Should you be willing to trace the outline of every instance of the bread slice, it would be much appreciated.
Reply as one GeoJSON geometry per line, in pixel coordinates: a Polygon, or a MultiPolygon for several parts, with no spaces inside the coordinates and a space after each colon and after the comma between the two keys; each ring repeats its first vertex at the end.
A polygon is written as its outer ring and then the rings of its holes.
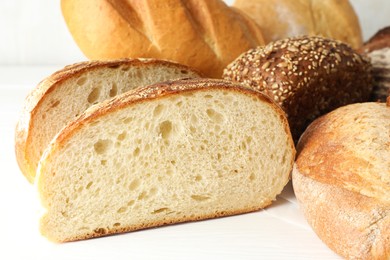
{"type": "Polygon", "coordinates": [[[125,59],[119,60],[101,62],[101,61],[84,62],[68,66],[45,79],[30,93],[26,100],[21,117],[17,125],[15,138],[16,144],[16,156],[20,169],[30,182],[34,180],[37,164],[44,150],[56,133],[70,121],[74,119],[86,109],[92,105],[135,88],[145,86],[166,80],[193,77],[200,77],[198,73],[188,67],[167,61],[148,59],[125,59]]]}
{"type": "Polygon", "coordinates": [[[390,104],[378,103],[359,103],[340,108],[314,121],[304,133],[297,147],[298,154],[293,173],[293,185],[296,196],[309,223],[320,238],[333,250],[347,259],[389,259],[390,253],[390,104]]]}
{"type": "Polygon", "coordinates": [[[41,160],[36,181],[42,202],[47,211],[41,220],[41,232],[51,240],[59,242],[77,240],[169,224],[210,218],[254,211],[270,205],[288,182],[294,159],[295,151],[287,120],[282,110],[267,97],[260,93],[226,81],[203,79],[192,79],[159,84],[127,93],[90,108],[80,117],[63,128],[49,146],[41,160]]]}

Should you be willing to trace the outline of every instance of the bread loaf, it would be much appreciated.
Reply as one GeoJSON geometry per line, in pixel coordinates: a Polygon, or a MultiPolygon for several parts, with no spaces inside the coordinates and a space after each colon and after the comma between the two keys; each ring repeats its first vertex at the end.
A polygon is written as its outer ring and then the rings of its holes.
{"type": "Polygon", "coordinates": [[[292,174],[294,191],[301,208],[307,220],[319,237],[333,250],[347,259],[390,259],[390,108],[390,98],[387,106],[383,103],[362,103],[350,105],[340,108],[318,119],[311,124],[302,136],[297,147],[297,157],[295,166],[292,174]]]}
{"type": "Polygon", "coordinates": [[[37,178],[37,184],[42,202],[47,211],[41,221],[41,232],[53,241],[71,241],[181,222],[198,220],[253,211],[271,204],[289,180],[295,154],[294,147],[284,112],[265,95],[229,82],[205,79],[194,79],[159,84],[123,94],[92,107],[81,116],[61,130],[49,146],[40,162],[37,178]]]}
{"type": "Polygon", "coordinates": [[[373,68],[374,85],[373,92],[371,98],[372,101],[379,101],[384,102],[386,101],[386,97],[390,95],[390,26],[380,30],[360,49],[360,52],[366,55],[370,58],[373,68]]]}
{"type": "Polygon", "coordinates": [[[289,38],[273,42],[263,47],[258,47],[243,54],[228,66],[224,72],[224,78],[245,84],[270,96],[284,109],[287,114],[293,136],[296,142],[309,123],[319,116],[343,105],[356,102],[368,101],[372,88],[372,80],[370,63],[347,45],[338,41],[319,37],[305,37],[289,38]]]}
{"type": "Polygon", "coordinates": [[[90,106],[102,101],[135,88],[167,80],[191,77],[199,77],[198,73],[186,66],[170,62],[158,60],[134,60],[119,60],[102,62],[98,61],[80,63],[66,67],[43,80],[27,97],[21,116],[16,128],[15,141],[16,156],[20,169],[29,181],[33,182],[38,162],[45,148],[58,131],[70,121],[74,119],[90,106]]]}
{"type": "Polygon", "coordinates": [[[305,35],[314,36],[321,36],[338,40],[347,43],[356,49],[362,46],[362,34],[358,18],[353,8],[348,0],[302,0],[298,1],[294,0],[235,0],[234,6],[249,15],[260,27],[266,42],[267,43],[289,37],[293,37],[305,35]]]}
{"type": "Polygon", "coordinates": [[[225,66],[245,51],[249,49],[264,43],[261,32],[254,21],[234,8],[230,8],[221,0],[117,0],[62,0],[61,4],[63,16],[74,39],[86,56],[91,59],[113,59],[127,57],[132,58],[145,57],[172,60],[195,68],[208,77],[220,77],[225,66]]]}

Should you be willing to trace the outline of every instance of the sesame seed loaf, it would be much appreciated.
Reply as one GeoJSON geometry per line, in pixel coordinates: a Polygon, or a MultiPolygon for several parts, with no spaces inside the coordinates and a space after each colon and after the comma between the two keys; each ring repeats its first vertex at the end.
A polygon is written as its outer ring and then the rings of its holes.
{"type": "Polygon", "coordinates": [[[40,162],[36,181],[42,202],[47,211],[41,220],[41,232],[51,240],[59,242],[77,240],[181,222],[192,221],[253,211],[271,204],[289,180],[295,155],[295,149],[284,112],[268,97],[257,91],[227,81],[204,79],[189,79],[158,84],[122,94],[90,108],[81,116],[61,130],[48,147],[40,162]]]}
{"type": "Polygon", "coordinates": [[[390,259],[390,97],[387,103],[363,103],[353,104],[339,108],[315,120],[307,129],[302,136],[297,147],[297,157],[292,175],[294,191],[301,208],[307,220],[319,237],[333,250],[347,259],[390,259]]]}
{"type": "Polygon", "coordinates": [[[366,55],[370,58],[373,67],[373,71],[374,83],[373,92],[371,98],[372,101],[379,101],[383,102],[386,101],[386,97],[390,95],[390,26],[384,28],[380,30],[366,43],[364,45],[360,50],[360,52],[366,55]]]}
{"type": "Polygon", "coordinates": [[[34,181],[38,162],[44,150],[51,140],[59,130],[89,107],[99,102],[135,88],[167,80],[191,77],[199,77],[198,73],[186,66],[166,61],[150,59],[125,59],[121,60],[83,62],[68,66],[45,79],[29,93],[16,128],[15,139],[15,148],[17,161],[22,172],[30,182],[34,181]]]}
{"type": "Polygon", "coordinates": [[[284,110],[287,114],[294,140],[297,141],[300,135],[304,130],[315,118],[336,108],[346,104],[368,100],[372,89],[371,65],[368,61],[345,44],[337,41],[320,37],[304,37],[289,38],[273,42],[267,45],[252,49],[241,55],[224,70],[223,78],[244,84],[268,95],[276,101],[284,110]]]}

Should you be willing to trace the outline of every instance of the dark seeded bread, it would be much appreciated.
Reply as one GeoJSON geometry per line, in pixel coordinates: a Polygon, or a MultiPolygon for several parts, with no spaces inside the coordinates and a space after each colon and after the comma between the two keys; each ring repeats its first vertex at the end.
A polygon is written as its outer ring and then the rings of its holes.
{"type": "Polygon", "coordinates": [[[265,46],[253,49],[243,54],[226,68],[224,72],[224,78],[245,84],[270,96],[284,109],[287,114],[293,136],[296,142],[309,123],[319,116],[343,105],[368,100],[372,87],[371,67],[369,62],[345,44],[337,41],[318,37],[299,37],[276,41],[265,46]]]}

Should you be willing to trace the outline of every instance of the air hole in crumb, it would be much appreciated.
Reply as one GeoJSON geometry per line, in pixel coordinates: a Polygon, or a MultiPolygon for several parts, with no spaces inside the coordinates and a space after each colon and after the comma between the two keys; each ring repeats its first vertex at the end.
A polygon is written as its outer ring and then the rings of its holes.
{"type": "Polygon", "coordinates": [[[99,139],[94,145],[95,152],[98,154],[103,154],[107,152],[111,147],[112,146],[112,142],[109,140],[105,140],[99,139]]]}
{"type": "Polygon", "coordinates": [[[123,119],[123,123],[126,124],[128,124],[132,122],[133,120],[133,118],[132,117],[128,117],[128,118],[123,119]]]}
{"type": "Polygon", "coordinates": [[[59,100],[55,101],[55,102],[51,104],[50,108],[54,108],[58,106],[60,103],[60,101],[59,100]]]}
{"type": "Polygon", "coordinates": [[[138,200],[142,200],[147,198],[147,193],[146,192],[142,192],[138,197],[138,200]]]}
{"type": "Polygon", "coordinates": [[[116,96],[118,92],[118,88],[115,82],[113,82],[109,93],[109,96],[112,97],[116,96]]]}
{"type": "Polygon", "coordinates": [[[68,217],[68,214],[65,212],[61,212],[61,215],[66,218],[68,217]]]}
{"type": "Polygon", "coordinates": [[[192,133],[196,133],[196,128],[192,126],[190,126],[190,132],[192,133]]]}
{"type": "Polygon", "coordinates": [[[128,207],[129,205],[129,207],[133,205],[134,205],[135,201],[134,200],[130,200],[127,204],[128,207]]]}
{"type": "Polygon", "coordinates": [[[140,153],[140,148],[137,147],[133,152],[133,156],[135,157],[139,155],[140,153]]]}
{"type": "Polygon", "coordinates": [[[94,233],[101,235],[103,235],[107,233],[107,230],[104,228],[98,228],[94,230],[94,233]]]}
{"type": "Polygon", "coordinates": [[[183,103],[184,102],[180,101],[176,103],[177,108],[178,107],[182,107],[183,103]]]}
{"type": "Polygon", "coordinates": [[[125,132],[123,132],[117,136],[117,140],[122,141],[126,138],[127,133],[125,132]]]}
{"type": "Polygon", "coordinates": [[[165,211],[169,210],[169,208],[162,208],[155,210],[150,214],[156,214],[161,213],[165,211]]]}
{"type": "Polygon", "coordinates": [[[88,189],[92,186],[93,182],[92,181],[88,183],[86,187],[86,189],[88,189]]]}
{"type": "Polygon", "coordinates": [[[89,95],[87,99],[90,104],[92,104],[98,100],[100,93],[100,88],[96,87],[98,88],[94,88],[89,95]]]}
{"type": "Polygon", "coordinates": [[[196,115],[192,115],[191,118],[191,123],[193,124],[197,124],[198,123],[198,119],[196,115]]]}
{"type": "Polygon", "coordinates": [[[156,106],[153,112],[153,116],[156,117],[160,116],[164,108],[164,105],[160,104],[156,106]]]}
{"type": "Polygon", "coordinates": [[[169,121],[165,121],[161,123],[160,122],[159,131],[163,139],[165,140],[169,139],[172,132],[172,123],[169,121]]]}
{"type": "Polygon", "coordinates": [[[129,188],[132,192],[133,191],[139,187],[140,183],[139,179],[136,179],[134,180],[130,183],[129,188]]]}
{"type": "Polygon", "coordinates": [[[175,160],[171,160],[170,162],[173,166],[174,164],[175,166],[176,162],[175,160]]]}
{"type": "Polygon", "coordinates": [[[181,74],[187,75],[188,73],[188,71],[184,70],[179,71],[181,72],[181,74]]]}
{"type": "Polygon", "coordinates": [[[207,95],[205,95],[204,98],[209,99],[211,99],[213,96],[209,94],[207,95]]]}
{"type": "Polygon", "coordinates": [[[153,196],[157,194],[157,188],[152,188],[149,193],[149,196],[153,196]]]}
{"type": "Polygon", "coordinates": [[[114,223],[113,225],[114,227],[118,227],[122,224],[118,223],[114,223]]]}
{"type": "Polygon", "coordinates": [[[105,166],[107,164],[107,160],[101,160],[101,165],[105,166]]]}
{"type": "Polygon", "coordinates": [[[80,86],[84,85],[87,81],[87,77],[80,77],[76,82],[76,84],[80,86]]]}
{"type": "Polygon", "coordinates": [[[195,178],[195,181],[201,181],[202,180],[202,176],[201,175],[197,175],[195,178]]]}
{"type": "Polygon", "coordinates": [[[224,118],[222,114],[219,113],[213,109],[207,109],[206,112],[208,116],[212,121],[216,123],[220,123],[223,122],[224,118]]]}
{"type": "Polygon", "coordinates": [[[210,197],[205,195],[192,195],[191,198],[197,201],[205,201],[209,199],[210,199],[210,197]]]}
{"type": "Polygon", "coordinates": [[[220,153],[217,153],[217,158],[219,161],[222,157],[220,153]]]}
{"type": "Polygon", "coordinates": [[[122,207],[118,209],[117,212],[118,213],[123,213],[127,211],[127,207],[122,207]]]}
{"type": "Polygon", "coordinates": [[[255,179],[256,177],[254,173],[252,173],[249,177],[250,181],[256,180],[255,179]]]}

